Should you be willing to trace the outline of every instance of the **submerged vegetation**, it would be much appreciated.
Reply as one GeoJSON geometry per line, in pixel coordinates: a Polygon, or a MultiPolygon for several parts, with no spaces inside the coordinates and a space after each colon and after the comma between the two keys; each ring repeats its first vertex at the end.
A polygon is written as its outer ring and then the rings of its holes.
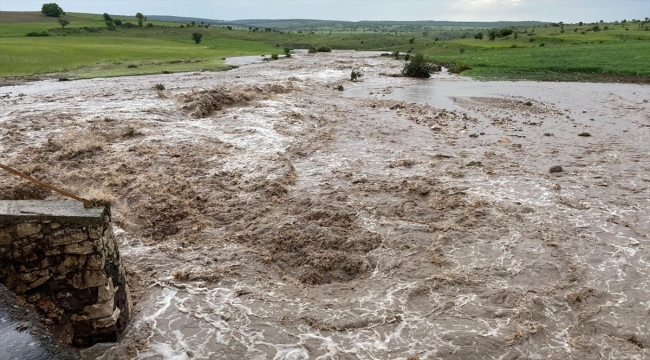
{"type": "Polygon", "coordinates": [[[401,73],[406,76],[420,78],[429,78],[434,71],[438,70],[437,66],[426,60],[423,55],[418,53],[411,58],[411,60],[406,63],[401,73]]]}

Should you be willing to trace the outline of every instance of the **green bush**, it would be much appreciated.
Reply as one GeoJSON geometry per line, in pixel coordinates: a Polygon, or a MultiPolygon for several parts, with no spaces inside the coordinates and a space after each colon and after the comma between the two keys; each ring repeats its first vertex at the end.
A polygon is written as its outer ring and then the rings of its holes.
{"type": "Polygon", "coordinates": [[[478,33],[473,37],[478,40],[482,40],[484,36],[483,32],[480,32],[478,33]]]}
{"type": "Polygon", "coordinates": [[[401,73],[406,76],[420,78],[429,78],[434,71],[436,70],[436,66],[429,62],[425,60],[423,55],[418,53],[414,55],[410,61],[406,63],[401,73]]]}
{"type": "Polygon", "coordinates": [[[122,21],[118,19],[114,19],[116,20],[113,20],[113,22],[115,25],[116,26],[120,26],[122,25],[122,21]]]}
{"type": "Polygon", "coordinates": [[[40,31],[42,32],[31,32],[26,34],[26,36],[33,37],[42,37],[49,36],[49,33],[45,31],[40,31]]]}
{"type": "Polygon", "coordinates": [[[271,57],[273,60],[278,60],[279,57],[278,54],[272,54],[271,57]]]}
{"type": "Polygon", "coordinates": [[[498,37],[507,37],[513,34],[514,32],[512,29],[508,28],[504,28],[500,30],[499,29],[498,37]]]}
{"type": "Polygon", "coordinates": [[[332,51],[330,47],[325,45],[321,45],[317,47],[316,47],[312,45],[309,49],[308,52],[308,53],[325,52],[330,52],[332,51]]]}
{"type": "Polygon", "coordinates": [[[196,32],[192,34],[192,38],[196,44],[200,44],[200,43],[202,39],[202,34],[197,32],[196,32]]]}
{"type": "Polygon", "coordinates": [[[399,59],[400,53],[399,51],[394,51],[392,54],[392,55],[395,59],[399,59]]]}
{"type": "Polygon", "coordinates": [[[291,48],[285,47],[284,50],[285,56],[289,58],[290,56],[291,58],[291,48]]]}
{"type": "Polygon", "coordinates": [[[165,90],[165,86],[162,84],[156,84],[154,87],[155,89],[160,91],[165,90]]]}

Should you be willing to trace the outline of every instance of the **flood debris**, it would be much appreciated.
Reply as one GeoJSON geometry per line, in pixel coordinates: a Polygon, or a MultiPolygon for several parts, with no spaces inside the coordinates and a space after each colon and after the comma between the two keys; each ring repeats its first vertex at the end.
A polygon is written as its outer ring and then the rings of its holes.
{"type": "Polygon", "coordinates": [[[271,85],[259,86],[237,87],[217,87],[207,90],[196,90],[176,96],[176,101],[180,104],[182,109],[188,112],[194,118],[204,118],[225,107],[244,104],[254,100],[268,99],[274,94],[283,94],[291,91],[290,87],[286,87],[282,85],[270,84],[271,85]]]}

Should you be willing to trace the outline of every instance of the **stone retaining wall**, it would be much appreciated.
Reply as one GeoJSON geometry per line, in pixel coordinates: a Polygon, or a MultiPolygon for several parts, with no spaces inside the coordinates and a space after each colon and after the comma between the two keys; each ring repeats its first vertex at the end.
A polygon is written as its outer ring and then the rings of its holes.
{"type": "Polygon", "coordinates": [[[105,207],[86,209],[81,203],[73,201],[0,201],[0,282],[13,291],[22,302],[41,311],[46,317],[46,323],[62,342],[78,346],[88,346],[98,342],[116,341],[118,336],[125,328],[130,315],[131,303],[129,291],[116,242],[110,222],[110,209],[105,207]]]}

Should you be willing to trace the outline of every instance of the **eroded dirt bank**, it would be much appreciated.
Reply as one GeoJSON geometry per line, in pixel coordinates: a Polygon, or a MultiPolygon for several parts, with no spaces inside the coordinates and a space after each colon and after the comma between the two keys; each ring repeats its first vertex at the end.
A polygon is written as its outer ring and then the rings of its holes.
{"type": "MultiPolygon", "coordinates": [[[[193,359],[521,359],[526,358],[647,359],[650,342],[650,91],[648,86],[603,84],[477,82],[442,74],[428,81],[383,76],[399,72],[403,62],[361,54],[338,52],[245,66],[229,72],[182,74],[66,82],[42,82],[0,89],[0,161],[86,197],[110,197],[137,310],[127,336],[115,347],[98,347],[83,353],[88,358],[193,359]],[[353,83],[347,80],[352,67],[365,68],[363,82],[353,83]],[[159,82],[167,88],[160,93],[152,88],[159,82]],[[548,172],[558,164],[563,172],[548,172]]],[[[41,198],[53,196],[0,173],[0,195],[4,198],[41,198]]]]}

